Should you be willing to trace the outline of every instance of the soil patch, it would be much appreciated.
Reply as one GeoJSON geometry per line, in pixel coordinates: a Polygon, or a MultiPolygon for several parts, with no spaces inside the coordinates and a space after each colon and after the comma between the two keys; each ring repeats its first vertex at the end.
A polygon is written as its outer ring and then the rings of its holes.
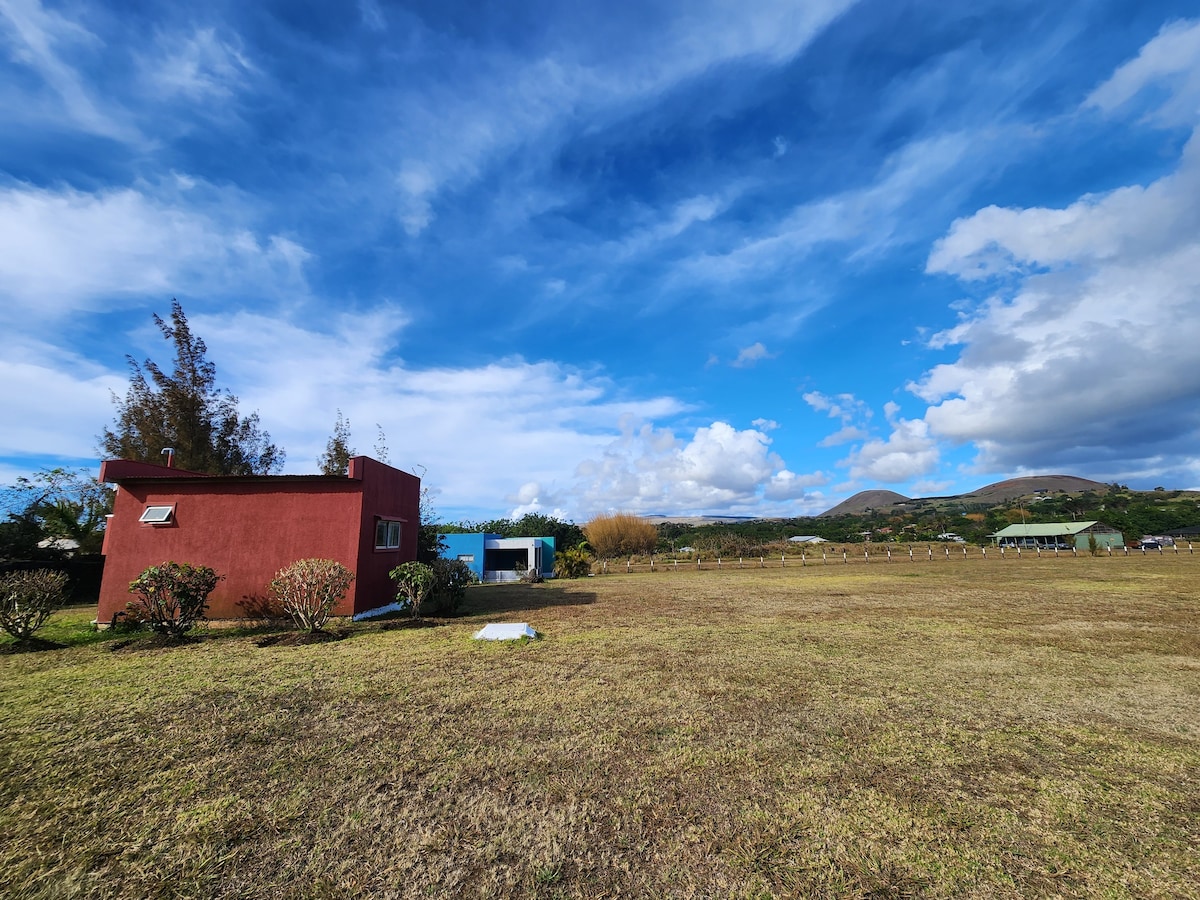
{"type": "Polygon", "coordinates": [[[0,654],[11,654],[31,652],[39,652],[49,650],[62,649],[67,645],[34,637],[24,641],[18,641],[0,646],[0,654]]]}
{"type": "Polygon", "coordinates": [[[414,619],[409,619],[391,620],[381,623],[380,630],[386,631],[403,629],[426,628],[443,627],[446,622],[426,618],[414,619]]]}
{"type": "Polygon", "coordinates": [[[341,640],[349,636],[350,632],[345,630],[334,630],[330,631],[302,632],[289,632],[267,635],[254,641],[257,648],[302,646],[327,643],[341,640]]]}

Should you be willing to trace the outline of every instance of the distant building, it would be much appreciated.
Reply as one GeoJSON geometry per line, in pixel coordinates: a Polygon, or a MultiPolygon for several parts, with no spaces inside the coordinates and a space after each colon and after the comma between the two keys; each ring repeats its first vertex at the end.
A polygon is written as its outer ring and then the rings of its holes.
{"type": "Polygon", "coordinates": [[[994,543],[1000,547],[1030,549],[1068,549],[1089,550],[1090,540],[1094,536],[1098,548],[1123,546],[1124,540],[1120,532],[1098,521],[1070,522],[1027,524],[1013,524],[991,535],[994,543]]]}
{"type": "Polygon", "coordinates": [[[818,544],[828,542],[827,540],[819,536],[813,535],[799,535],[788,538],[788,542],[799,544],[818,544]]]}
{"type": "Polygon", "coordinates": [[[517,581],[532,568],[543,577],[554,577],[555,538],[551,537],[504,538],[497,534],[477,533],[439,534],[445,547],[440,556],[464,562],[483,583],[517,581]]]}

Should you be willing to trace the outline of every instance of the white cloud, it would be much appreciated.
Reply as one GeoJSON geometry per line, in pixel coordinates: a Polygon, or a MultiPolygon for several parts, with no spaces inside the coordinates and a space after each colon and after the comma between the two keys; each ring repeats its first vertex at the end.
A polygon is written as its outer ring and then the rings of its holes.
{"type": "Polygon", "coordinates": [[[377,0],[358,0],[358,7],[362,24],[370,30],[376,32],[381,32],[387,30],[387,22],[377,0]]]}
{"type": "Polygon", "coordinates": [[[606,446],[602,455],[579,463],[574,491],[578,506],[588,514],[608,510],[623,510],[644,513],[761,510],[761,501],[782,502],[803,499],[805,487],[824,483],[824,475],[799,476],[785,468],[782,460],[770,448],[771,441],[763,431],[755,429],[739,430],[722,421],[697,428],[689,438],[677,437],[673,430],[626,422],[620,437],[606,446]]]}
{"type": "MultiPolygon", "coordinates": [[[[924,417],[934,435],[957,442],[972,442],[981,450],[977,465],[991,471],[1053,468],[1123,479],[1150,471],[1172,471],[1182,480],[1200,464],[1200,406],[1200,320],[1196,314],[1200,283],[1200,135],[1193,133],[1174,172],[1145,186],[1132,185],[1104,194],[1086,195],[1063,209],[986,209],[956,222],[931,252],[927,268],[969,282],[995,278],[995,293],[974,310],[961,312],[959,324],[931,338],[934,348],[962,347],[956,360],[931,369],[909,389],[931,405],[924,417]]],[[[1196,52],[1196,25],[1167,27],[1092,97],[1096,105],[1111,109],[1160,74],[1177,72],[1196,52]]],[[[1200,118],[1200,110],[1191,105],[1192,122],[1200,118]]]]}
{"type": "Polygon", "coordinates": [[[66,60],[90,51],[103,52],[102,42],[85,28],[54,11],[45,9],[38,0],[0,0],[0,36],[7,36],[15,60],[34,70],[57,97],[69,122],[75,127],[86,132],[123,141],[139,140],[138,132],[125,121],[127,115],[110,101],[106,102],[92,93],[85,78],[66,60]]]}
{"type": "Polygon", "coordinates": [[[265,427],[288,452],[288,472],[313,472],[339,408],[352,422],[352,445],[368,453],[377,422],[385,429],[392,464],[405,469],[427,466],[427,482],[440,489],[439,508],[486,507],[498,511],[504,502],[519,508],[580,509],[575,473],[577,462],[602,456],[622,420],[652,420],[677,415],[685,407],[672,397],[626,398],[618,396],[609,380],[553,362],[506,359],[471,368],[415,368],[392,355],[404,343],[406,318],[402,309],[388,306],[370,314],[335,317],[321,333],[277,318],[243,312],[230,316],[194,315],[188,318],[195,333],[204,337],[221,379],[238,394],[243,411],[259,410],[265,427]]]}
{"type": "Polygon", "coordinates": [[[799,205],[769,228],[767,235],[749,240],[739,233],[733,248],[722,252],[704,252],[681,262],[679,272],[685,277],[703,281],[730,281],[759,276],[796,262],[822,243],[853,243],[853,256],[872,254],[906,238],[900,227],[906,215],[916,215],[910,204],[916,199],[927,206],[930,189],[958,167],[971,146],[963,135],[951,134],[912,141],[886,160],[872,183],[799,205]]]}
{"type": "MultiPolygon", "coordinates": [[[[0,285],[6,311],[0,319],[52,316],[125,298],[220,291],[236,285],[239,292],[253,290],[275,295],[281,291],[303,289],[303,266],[309,252],[281,234],[259,237],[237,220],[238,204],[217,202],[212,209],[222,220],[190,205],[187,198],[164,191],[162,197],[131,187],[87,193],[68,188],[49,189],[17,184],[0,190],[0,285]]],[[[174,183],[187,193],[186,181],[174,183]]]]}
{"type": "Polygon", "coordinates": [[[0,421],[5,423],[0,432],[0,456],[30,456],[92,458],[96,451],[97,437],[114,416],[110,391],[123,395],[128,380],[70,352],[41,342],[22,342],[10,336],[4,347],[4,357],[0,359],[0,421]]]}
{"type": "Polygon", "coordinates": [[[211,28],[199,28],[188,34],[166,33],[158,35],[155,56],[143,61],[147,82],[151,89],[167,97],[183,96],[193,100],[219,100],[229,98],[258,73],[236,41],[223,39],[211,28]]]}
{"type": "Polygon", "coordinates": [[[761,359],[770,358],[770,355],[764,345],[760,342],[755,342],[754,344],[740,349],[737,357],[730,365],[739,368],[743,368],[752,366],[761,359]]]}
{"type": "Polygon", "coordinates": [[[1090,94],[1084,104],[1110,113],[1127,103],[1151,84],[1167,82],[1172,86],[1169,96],[1158,108],[1158,116],[1168,121],[1191,123],[1195,121],[1200,93],[1200,21],[1176,21],[1163,26],[1157,36],[1141,48],[1137,57],[1121,66],[1113,75],[1090,94]]]}
{"type": "Polygon", "coordinates": [[[843,464],[849,465],[851,478],[890,483],[899,483],[928,474],[936,468],[940,458],[937,442],[931,434],[927,423],[920,419],[912,420],[896,417],[894,408],[889,416],[893,433],[886,439],[871,439],[852,451],[843,464]]]}
{"type": "Polygon", "coordinates": [[[418,234],[435,219],[434,202],[443,191],[457,189],[477,179],[487,167],[522,146],[555,145],[554,135],[563,129],[585,123],[590,127],[627,116],[641,105],[717,66],[740,60],[775,64],[793,57],[826,25],[852,4],[854,0],[830,0],[800,4],[763,0],[731,6],[714,0],[689,5],[685,14],[673,15],[642,35],[597,48],[560,37],[553,49],[531,61],[483,51],[475,45],[465,48],[462,69],[452,88],[436,84],[417,84],[401,98],[393,98],[398,145],[406,148],[398,172],[420,171],[427,177],[415,185],[403,177],[398,180],[402,224],[410,234],[418,234]]]}

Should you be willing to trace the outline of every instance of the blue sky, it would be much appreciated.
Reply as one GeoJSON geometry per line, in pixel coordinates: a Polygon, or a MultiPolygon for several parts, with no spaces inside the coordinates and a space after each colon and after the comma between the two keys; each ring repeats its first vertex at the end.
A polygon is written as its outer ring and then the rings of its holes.
{"type": "Polygon", "coordinates": [[[861,489],[884,487],[912,496],[952,493],[1019,474],[1068,473],[1142,487],[1200,487],[1200,20],[1184,2],[946,2],[430,3],[0,3],[0,481],[53,464],[95,466],[97,439],[127,383],[126,354],[169,363],[170,351],[150,320],[177,296],[228,387],[287,451],[286,472],[313,472],[339,409],[350,419],[354,447],[370,454],[382,426],[393,464],[423,470],[445,520],[540,512],[581,520],[598,511],[796,516],[817,513],[861,489]]]}

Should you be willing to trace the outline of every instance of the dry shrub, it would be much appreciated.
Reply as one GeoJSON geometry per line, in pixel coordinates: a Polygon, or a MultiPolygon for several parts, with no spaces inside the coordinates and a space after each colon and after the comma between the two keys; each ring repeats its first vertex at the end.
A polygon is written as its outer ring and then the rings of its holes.
{"type": "Polygon", "coordinates": [[[602,559],[621,557],[654,552],[658,542],[658,532],[655,526],[635,515],[627,513],[601,514],[590,520],[582,529],[593,551],[602,559]]]}
{"type": "Polygon", "coordinates": [[[64,605],[66,599],[67,577],[64,573],[45,569],[36,569],[24,571],[14,571],[0,577],[0,626],[18,641],[28,641],[56,609],[64,605]]]}
{"type": "Polygon", "coordinates": [[[271,595],[280,605],[284,612],[291,616],[299,628],[310,633],[320,631],[326,623],[334,606],[345,596],[355,575],[338,561],[316,558],[300,559],[280,570],[270,584],[271,595]]]}

